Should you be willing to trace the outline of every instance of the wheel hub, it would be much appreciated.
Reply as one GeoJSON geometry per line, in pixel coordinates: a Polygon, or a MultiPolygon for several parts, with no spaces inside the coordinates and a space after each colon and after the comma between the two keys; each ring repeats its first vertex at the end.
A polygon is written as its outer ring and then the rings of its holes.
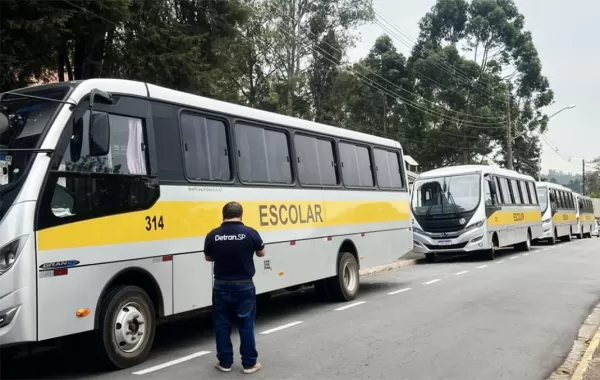
{"type": "Polygon", "coordinates": [[[358,281],[356,272],[353,267],[349,263],[345,263],[343,270],[343,279],[344,285],[348,291],[353,292],[354,292],[357,286],[358,281]]]}
{"type": "Polygon", "coordinates": [[[117,345],[123,352],[130,353],[139,348],[145,340],[146,326],[146,319],[141,311],[139,305],[133,303],[129,303],[123,306],[117,315],[114,327],[114,334],[117,345]]]}

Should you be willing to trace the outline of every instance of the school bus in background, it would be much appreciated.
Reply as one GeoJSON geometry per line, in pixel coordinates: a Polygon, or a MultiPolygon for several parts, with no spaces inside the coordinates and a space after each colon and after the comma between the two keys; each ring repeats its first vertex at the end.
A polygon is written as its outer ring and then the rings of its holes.
{"type": "Polygon", "coordinates": [[[592,199],[586,196],[577,193],[573,193],[576,200],[575,204],[576,208],[576,212],[577,228],[574,232],[574,235],[580,239],[585,238],[591,238],[595,225],[594,209],[592,199]]]}
{"type": "Polygon", "coordinates": [[[547,240],[552,244],[556,244],[557,240],[567,241],[571,241],[573,235],[577,229],[577,217],[575,203],[575,199],[572,191],[568,188],[558,184],[547,182],[537,182],[537,187],[542,215],[543,233],[537,240],[547,240]]]}
{"type": "Polygon", "coordinates": [[[411,199],[415,251],[425,254],[428,261],[435,261],[436,256],[480,253],[485,259],[494,260],[496,248],[512,246],[524,251],[530,250],[532,240],[542,234],[542,227],[540,211],[534,178],[505,169],[488,166],[465,165],[432,170],[420,174],[414,184],[411,199]]]}
{"type": "Polygon", "coordinates": [[[196,96],[145,83],[123,80],[97,79],[39,86],[3,94],[0,106],[0,150],[8,153],[8,182],[0,187],[0,347],[42,341],[94,331],[106,361],[119,369],[142,363],[151,348],[157,319],[211,306],[213,272],[202,251],[206,233],[221,223],[221,210],[226,201],[237,200],[244,206],[244,222],[258,230],[266,243],[267,256],[256,259],[255,285],[259,294],[313,284],[322,296],[339,301],[353,300],[359,288],[359,269],[391,262],[412,250],[408,189],[401,145],[396,141],[196,96]]]}

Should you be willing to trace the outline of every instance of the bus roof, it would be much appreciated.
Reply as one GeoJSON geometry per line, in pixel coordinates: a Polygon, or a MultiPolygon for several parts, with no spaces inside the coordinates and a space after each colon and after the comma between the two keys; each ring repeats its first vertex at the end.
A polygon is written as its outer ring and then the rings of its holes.
{"type": "Polygon", "coordinates": [[[566,187],[559,184],[548,182],[537,182],[536,186],[539,187],[546,187],[564,191],[568,192],[572,192],[572,190],[566,187]]]}
{"type": "Polygon", "coordinates": [[[472,174],[494,174],[519,179],[530,181],[534,181],[534,178],[530,176],[522,174],[512,170],[501,168],[485,165],[459,165],[449,167],[436,169],[426,172],[420,173],[419,178],[429,178],[445,176],[463,175],[472,174]]]}
{"type": "Polygon", "coordinates": [[[243,118],[248,120],[289,127],[309,132],[319,133],[344,139],[355,140],[371,144],[401,149],[400,143],[394,140],[333,126],[271,112],[261,110],[191,94],[142,82],[120,79],[108,79],[99,78],[34,86],[24,89],[14,90],[20,92],[32,89],[39,90],[52,86],[66,85],[74,89],[70,96],[71,100],[78,101],[93,89],[97,88],[107,92],[145,96],[162,102],[175,103],[182,106],[219,113],[230,116],[243,118]]]}

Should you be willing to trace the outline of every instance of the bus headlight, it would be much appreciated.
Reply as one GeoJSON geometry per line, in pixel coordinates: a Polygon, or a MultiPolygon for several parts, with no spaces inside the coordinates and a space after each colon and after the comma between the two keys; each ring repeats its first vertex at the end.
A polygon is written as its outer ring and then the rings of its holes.
{"type": "Polygon", "coordinates": [[[481,220],[477,222],[470,225],[466,228],[467,230],[477,228],[482,227],[485,222],[485,220],[481,220]]]}
{"type": "Polygon", "coordinates": [[[0,276],[6,272],[13,266],[17,259],[27,239],[27,234],[12,241],[0,248],[0,276]]]}

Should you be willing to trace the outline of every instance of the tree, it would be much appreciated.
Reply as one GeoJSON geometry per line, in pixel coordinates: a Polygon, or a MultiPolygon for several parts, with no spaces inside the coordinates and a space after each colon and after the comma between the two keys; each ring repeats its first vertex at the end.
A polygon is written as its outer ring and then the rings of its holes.
{"type": "MultiPolygon", "coordinates": [[[[553,95],[547,80],[541,73],[541,63],[529,32],[523,30],[525,20],[512,0],[474,0],[470,3],[465,0],[438,0],[430,12],[425,15],[420,23],[420,35],[409,63],[415,70],[415,77],[420,83],[418,89],[421,96],[437,105],[437,120],[432,120],[430,127],[438,131],[455,134],[454,142],[463,149],[463,163],[471,163],[475,157],[489,154],[491,145],[506,149],[505,129],[508,124],[508,109],[514,136],[522,135],[521,140],[532,140],[530,133],[535,130],[543,133],[547,125],[547,117],[543,115],[542,108],[552,103],[553,95]],[[460,54],[472,54],[471,60],[460,54]]],[[[515,162],[528,163],[521,168],[535,166],[530,160],[532,154],[539,156],[539,148],[525,142],[520,148],[515,150],[515,162]]]]}

